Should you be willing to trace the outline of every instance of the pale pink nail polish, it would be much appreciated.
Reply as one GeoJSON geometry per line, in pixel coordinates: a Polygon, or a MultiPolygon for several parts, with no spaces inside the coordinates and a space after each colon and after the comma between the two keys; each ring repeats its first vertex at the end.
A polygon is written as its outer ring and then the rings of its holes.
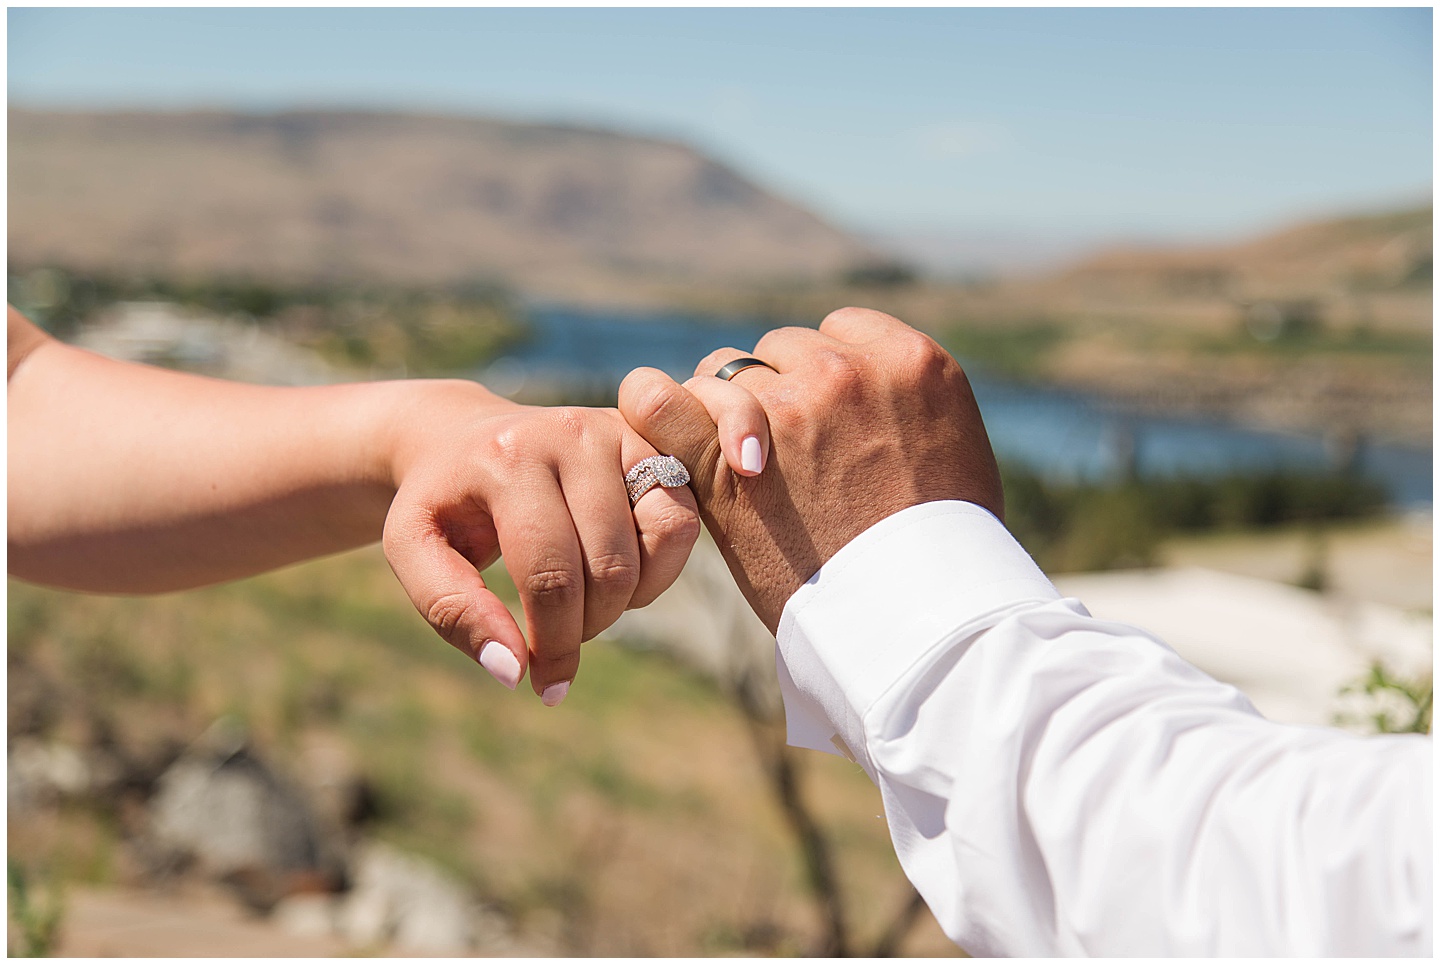
{"type": "Polygon", "coordinates": [[[543,704],[549,707],[557,706],[566,696],[570,687],[570,681],[565,681],[559,683],[553,684],[545,688],[542,693],[541,698],[543,704]]]}
{"type": "Polygon", "coordinates": [[[479,657],[479,663],[485,669],[498,681],[512,691],[516,689],[521,677],[521,668],[518,660],[509,649],[497,641],[488,641],[482,646],[479,657]]]}
{"type": "Polygon", "coordinates": [[[743,438],[741,450],[741,467],[748,472],[759,473],[763,468],[763,460],[762,449],[758,437],[753,435],[743,438]]]}

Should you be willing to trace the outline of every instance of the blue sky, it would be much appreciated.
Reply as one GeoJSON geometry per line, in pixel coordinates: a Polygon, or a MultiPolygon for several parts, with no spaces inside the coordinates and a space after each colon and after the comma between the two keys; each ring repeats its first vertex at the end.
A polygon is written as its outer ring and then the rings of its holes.
{"type": "Polygon", "coordinates": [[[279,109],[320,106],[413,109],[598,124],[687,140],[850,228],[1078,238],[1213,238],[1239,235],[1297,218],[1428,199],[1432,172],[1432,33],[1430,9],[987,10],[317,9],[11,9],[8,15],[9,101],[25,106],[279,109]]]}

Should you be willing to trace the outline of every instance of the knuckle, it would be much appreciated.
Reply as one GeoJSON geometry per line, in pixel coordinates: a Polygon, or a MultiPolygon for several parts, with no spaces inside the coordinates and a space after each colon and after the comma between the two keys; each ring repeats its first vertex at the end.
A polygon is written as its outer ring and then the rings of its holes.
{"type": "Polygon", "coordinates": [[[428,623],[447,640],[452,640],[469,621],[474,611],[474,601],[463,593],[448,593],[435,598],[426,605],[425,617],[428,623]]]}
{"type": "Polygon", "coordinates": [[[828,313],[822,321],[821,325],[833,324],[850,320],[859,320],[874,314],[873,310],[852,306],[845,306],[828,313]]]}
{"type": "Polygon", "coordinates": [[[823,332],[835,326],[843,326],[853,334],[868,330],[872,334],[878,337],[881,331],[885,331],[885,336],[888,340],[893,324],[900,321],[892,315],[873,309],[854,306],[847,306],[830,312],[820,324],[819,328],[823,332]],[[871,326],[882,326],[872,330],[871,326]]]}
{"type": "Polygon", "coordinates": [[[848,353],[828,347],[821,347],[812,353],[809,362],[820,374],[824,382],[833,391],[845,394],[862,381],[862,371],[859,362],[848,353]]]}
{"type": "Polygon", "coordinates": [[[622,412],[625,408],[627,401],[633,399],[635,395],[657,382],[663,382],[667,378],[659,370],[649,367],[639,367],[628,373],[622,380],[617,394],[620,401],[622,412]]]}
{"type": "Polygon", "coordinates": [[[733,357],[737,357],[735,349],[727,348],[721,348],[713,351],[700,360],[694,371],[694,378],[701,378],[713,377],[717,371],[733,357]]]}
{"type": "Polygon", "coordinates": [[[922,380],[944,377],[949,369],[959,370],[958,363],[935,341],[917,331],[908,331],[894,336],[888,345],[903,371],[922,380]]]}
{"type": "Polygon", "coordinates": [[[660,511],[651,519],[647,520],[645,529],[659,545],[691,546],[698,539],[701,527],[701,522],[697,511],[683,505],[673,504],[660,511]]]}
{"type": "Polygon", "coordinates": [[[638,583],[640,575],[640,566],[638,556],[627,552],[618,552],[599,555],[588,560],[589,578],[594,582],[610,588],[632,588],[638,583]]]}
{"type": "Polygon", "coordinates": [[[754,353],[756,357],[764,358],[775,349],[814,336],[813,330],[797,326],[786,326],[769,331],[757,342],[754,353]]]}
{"type": "Polygon", "coordinates": [[[589,412],[582,407],[570,406],[556,406],[549,411],[553,430],[560,434],[561,438],[577,441],[582,439],[586,436],[589,425],[589,412]]]}
{"type": "Polygon", "coordinates": [[[538,605],[544,607],[562,608],[574,605],[583,599],[583,582],[579,574],[572,568],[566,565],[548,565],[527,574],[523,581],[523,587],[527,596],[538,605]]]}
{"type": "Polygon", "coordinates": [[[547,680],[553,678],[564,678],[572,676],[579,664],[579,654],[577,650],[557,647],[547,647],[531,653],[530,660],[532,679],[547,680]]]}
{"type": "Polygon", "coordinates": [[[533,449],[527,439],[527,434],[522,426],[515,424],[509,424],[498,430],[489,440],[485,447],[488,462],[507,470],[513,469],[526,458],[526,454],[533,449]]]}
{"type": "Polygon", "coordinates": [[[674,420],[679,404],[679,398],[672,383],[652,380],[638,386],[633,397],[633,413],[643,426],[655,427],[664,425],[674,420]]]}

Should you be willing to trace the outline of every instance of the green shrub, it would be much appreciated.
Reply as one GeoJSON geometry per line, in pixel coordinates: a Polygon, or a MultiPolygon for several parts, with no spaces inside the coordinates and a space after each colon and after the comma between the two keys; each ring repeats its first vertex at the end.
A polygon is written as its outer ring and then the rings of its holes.
{"type": "Polygon", "coordinates": [[[1433,678],[1429,676],[1419,679],[1405,679],[1388,670],[1378,661],[1372,661],[1370,668],[1362,679],[1343,688],[1340,694],[1361,695],[1369,699],[1369,708],[1363,717],[1344,713],[1337,715],[1336,723],[1343,725],[1365,725],[1377,733],[1430,733],[1432,725],[1433,678]]]}
{"type": "Polygon", "coordinates": [[[953,322],[937,337],[944,348],[968,366],[973,365],[983,371],[1022,380],[1031,378],[1040,373],[1052,354],[1069,336],[1059,324],[1044,318],[1031,318],[1000,326],[987,322],[979,323],[953,322]]]}
{"type": "Polygon", "coordinates": [[[10,280],[17,307],[58,337],[66,338],[102,308],[126,301],[163,301],[219,316],[240,314],[342,366],[376,367],[409,375],[459,375],[475,369],[524,332],[513,297],[501,286],[481,281],[422,289],[354,281],[319,284],[267,282],[245,277],[184,278],[168,276],[89,274],[49,266],[18,273],[12,266],[10,280]]]}
{"type": "Polygon", "coordinates": [[[58,894],[53,889],[45,900],[38,900],[33,885],[19,863],[11,858],[8,863],[9,918],[14,927],[16,944],[7,943],[7,954],[13,957],[47,957],[54,952],[64,908],[58,894]]]}
{"type": "Polygon", "coordinates": [[[1066,483],[1052,481],[1024,467],[1007,467],[1002,473],[1005,489],[1007,526],[1045,570],[1093,570],[1150,565],[1161,542],[1169,535],[1186,532],[1265,528],[1298,523],[1318,523],[1371,516],[1386,506],[1385,490],[1376,483],[1340,473],[1312,475],[1286,472],[1206,478],[1179,477],[1109,483],[1066,483]]]}

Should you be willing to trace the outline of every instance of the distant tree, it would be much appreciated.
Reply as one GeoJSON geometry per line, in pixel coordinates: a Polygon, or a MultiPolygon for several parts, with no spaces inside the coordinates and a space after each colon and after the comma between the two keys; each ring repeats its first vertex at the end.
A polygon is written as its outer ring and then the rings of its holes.
{"type": "Polygon", "coordinates": [[[914,284],[919,278],[913,268],[901,262],[895,261],[873,261],[854,266],[844,272],[843,281],[847,287],[882,288],[892,289],[907,287],[914,284]]]}

